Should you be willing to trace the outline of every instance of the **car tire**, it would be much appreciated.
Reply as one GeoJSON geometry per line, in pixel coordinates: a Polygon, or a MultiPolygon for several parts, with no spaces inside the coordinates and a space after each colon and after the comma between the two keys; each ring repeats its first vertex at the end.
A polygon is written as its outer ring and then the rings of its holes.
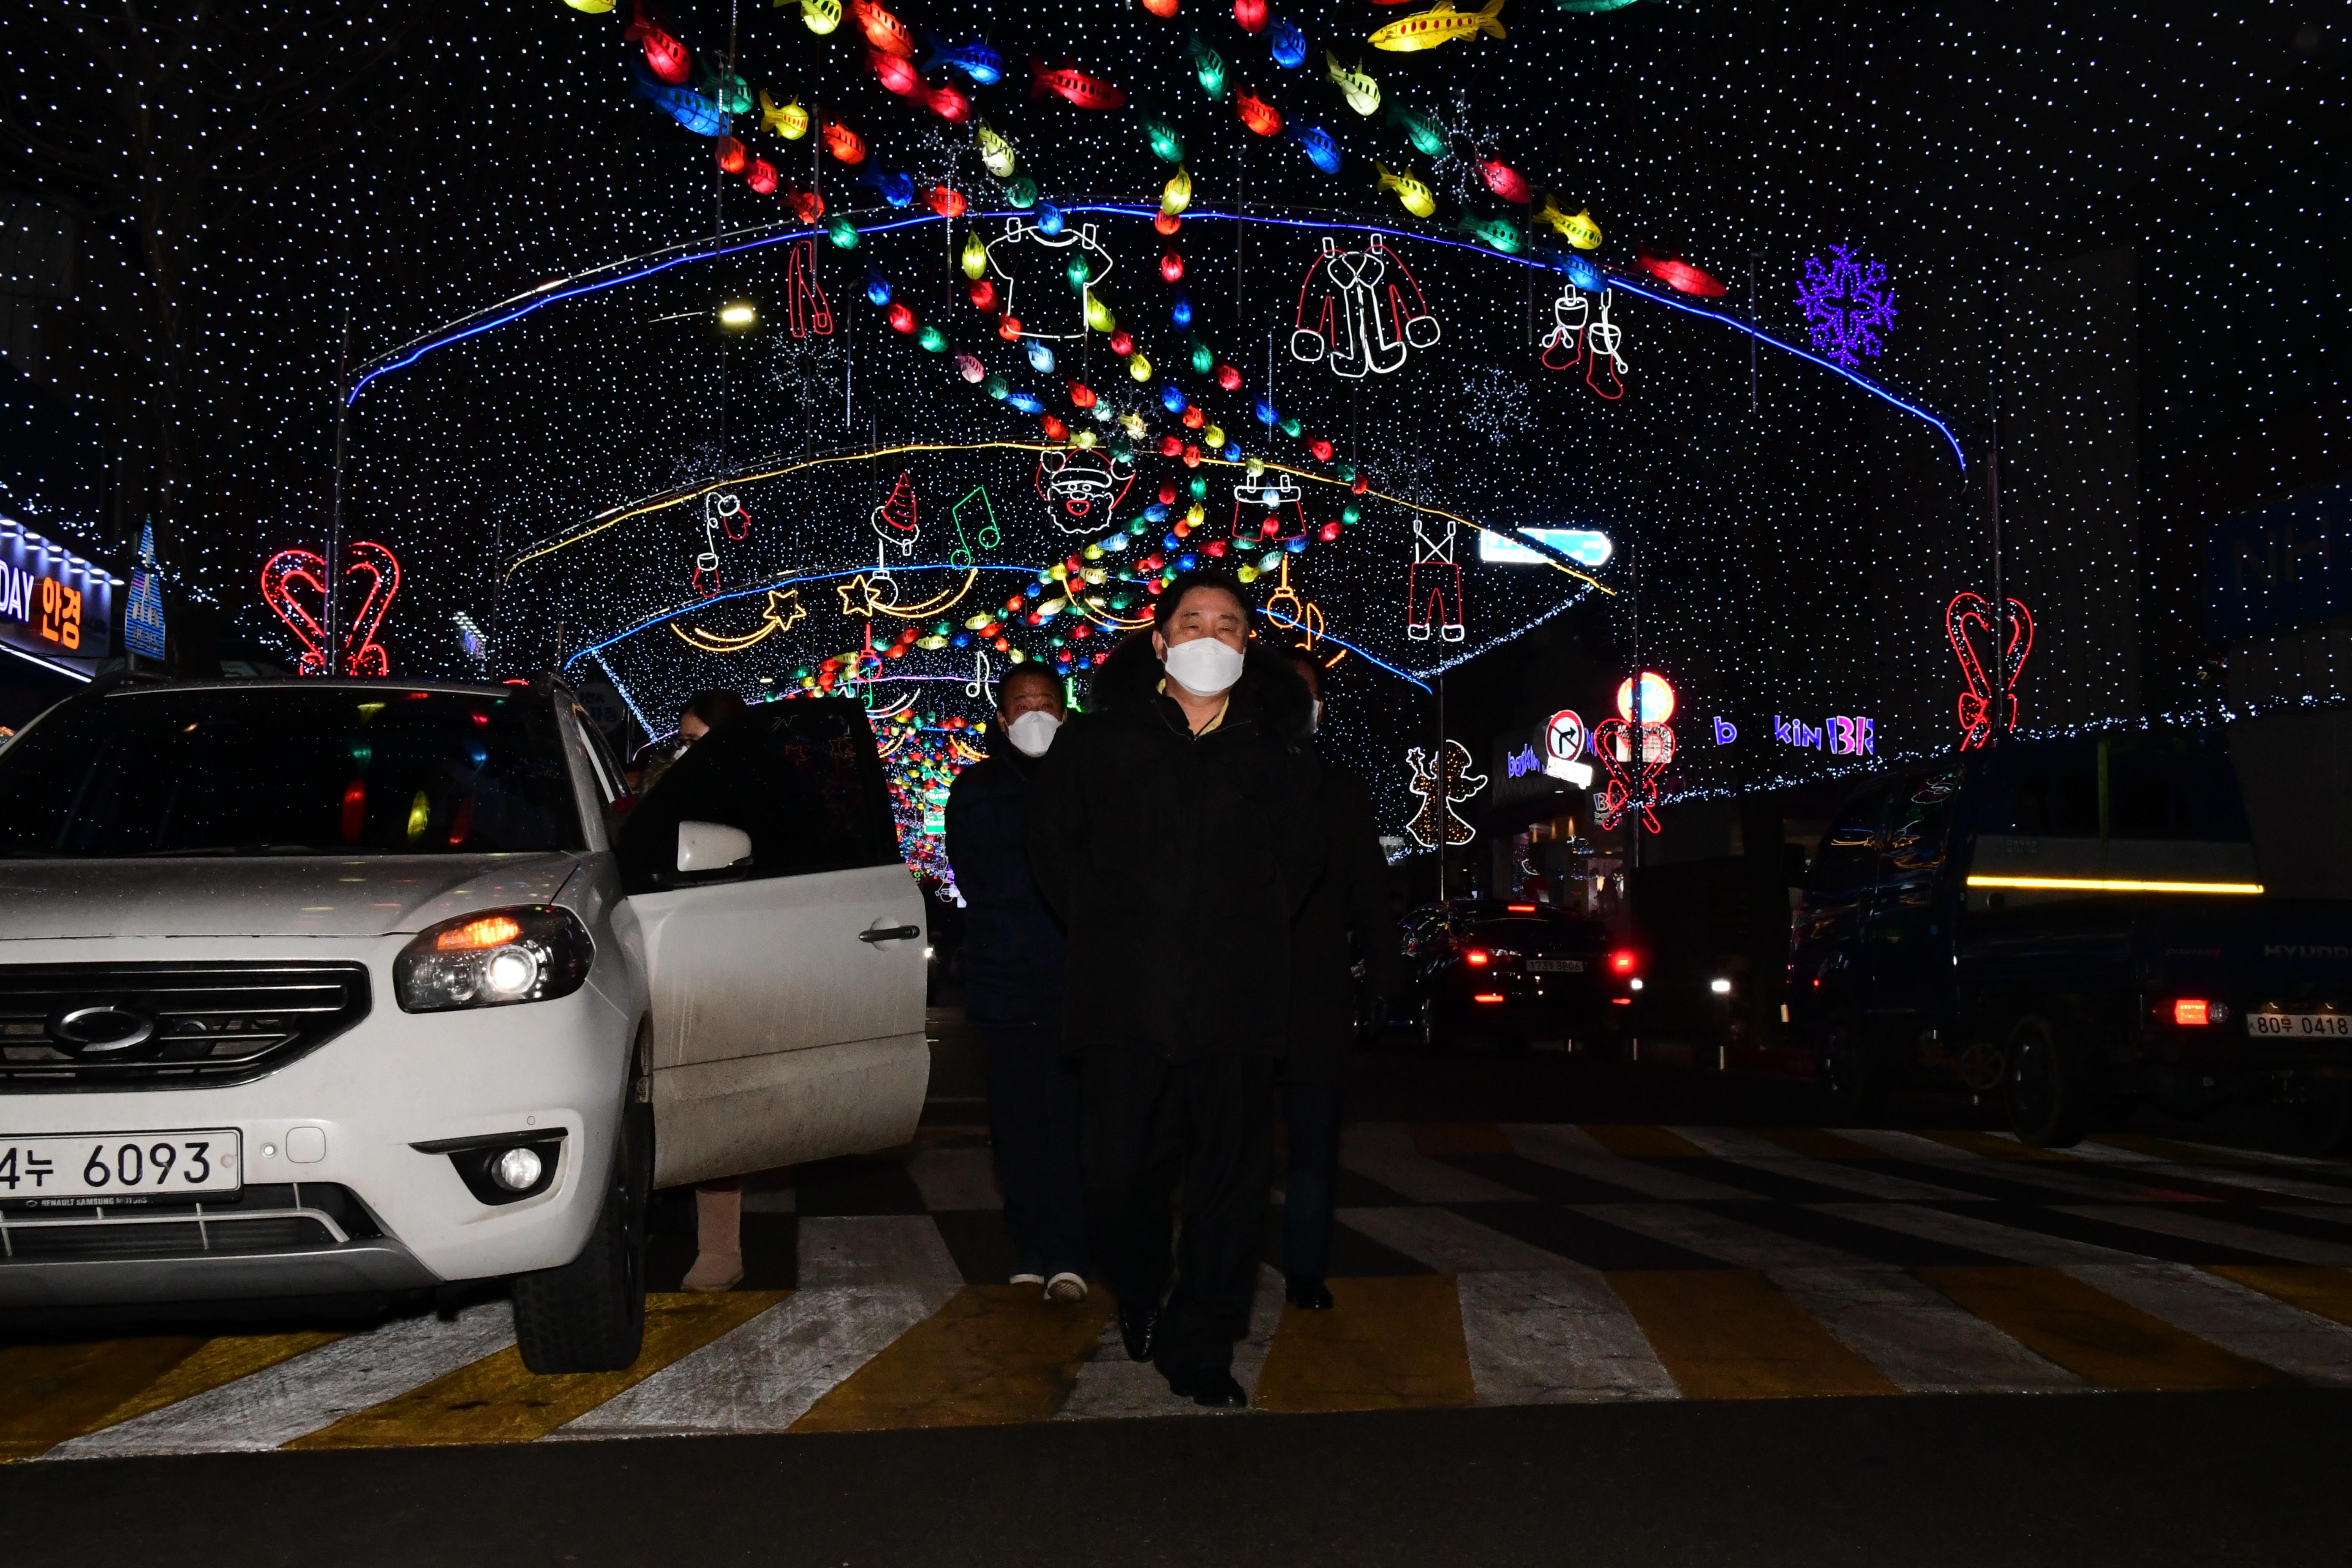
{"type": "Polygon", "coordinates": [[[1416,1041],[1422,1049],[1433,1052],[1448,1050],[1452,1045],[1451,1031],[1445,1024],[1438,999],[1433,994],[1424,994],[1420,1000],[1415,1016],[1414,1029],[1416,1041]]]}
{"type": "Polygon", "coordinates": [[[1843,1013],[1832,1015],[1822,1024],[1815,1044],[1816,1077],[1832,1109],[1842,1117],[1862,1118],[1875,1110],[1882,1098],[1881,1087],[1858,1017],[1843,1013]]]}
{"type": "Polygon", "coordinates": [[[2038,1148],[2066,1148],[2080,1143],[2091,1130],[2096,1115],[2096,1092],[2089,1066],[2057,1026],[2040,1015],[2029,1015],[2017,1021],[2009,1038],[2004,1088],[2011,1129],[2022,1143],[2038,1148]]]}
{"type": "Polygon", "coordinates": [[[516,1336],[525,1367],[536,1375],[620,1371],[635,1363],[642,1349],[646,1298],[646,1253],[652,1172],[653,1120],[651,1104],[635,1087],[623,1109],[611,1173],[594,1225],[580,1255],[567,1265],[517,1276],[511,1282],[516,1336]]]}

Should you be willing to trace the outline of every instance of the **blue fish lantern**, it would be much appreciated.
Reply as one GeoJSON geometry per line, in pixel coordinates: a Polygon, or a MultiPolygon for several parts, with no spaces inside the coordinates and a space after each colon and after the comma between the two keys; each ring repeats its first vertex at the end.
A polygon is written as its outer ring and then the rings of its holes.
{"type": "Polygon", "coordinates": [[[1255,403],[1255,416],[1262,425],[1272,426],[1277,422],[1277,412],[1269,400],[1260,396],[1255,403]]]}
{"type": "Polygon", "coordinates": [[[1288,20],[1276,16],[1268,23],[1267,35],[1273,58],[1276,65],[1285,68],[1297,68],[1304,63],[1307,51],[1307,43],[1303,32],[1288,20]]]}
{"type": "Polygon", "coordinates": [[[1567,258],[1566,274],[1571,283],[1580,289],[1591,291],[1601,290],[1606,284],[1603,276],[1591,261],[1580,256],[1570,255],[1567,258]]]}
{"type": "Polygon", "coordinates": [[[1054,373],[1055,362],[1051,349],[1043,342],[1032,339],[1025,345],[1028,361],[1033,369],[1044,375],[1054,373]]]}
{"type": "Polygon", "coordinates": [[[1242,449],[1238,443],[1228,441],[1223,449],[1223,455],[1227,461],[1239,461],[1242,457],[1242,449]]]}
{"type": "Polygon", "coordinates": [[[1065,216],[1061,210],[1052,203],[1041,200],[1036,206],[1036,228],[1040,234],[1050,237],[1061,235],[1065,227],[1065,216]]]}
{"type": "Polygon", "coordinates": [[[1024,414],[1033,416],[1044,414],[1045,405],[1034,395],[1023,392],[1009,393],[1004,401],[1008,405],[1024,414]]]}
{"type": "Polygon", "coordinates": [[[1163,405],[1171,414],[1181,415],[1186,407],[1186,399],[1181,389],[1171,384],[1163,387],[1161,400],[1163,405]]]}
{"type": "Polygon", "coordinates": [[[1178,329],[1185,329],[1191,326],[1193,317],[1192,308],[1188,297],[1181,294],[1176,297],[1171,309],[1171,321],[1178,329]]]}
{"type": "Polygon", "coordinates": [[[1298,140],[1302,150],[1318,169],[1328,174],[1338,174],[1341,166],[1341,155],[1336,142],[1328,132],[1319,126],[1312,126],[1298,132],[1298,140]]]}
{"type": "Polygon", "coordinates": [[[969,44],[958,47],[943,46],[936,37],[930,38],[931,55],[919,68],[926,73],[944,67],[959,70],[978,85],[992,85],[1001,80],[1004,73],[1003,58],[989,46],[983,37],[976,34],[969,44]]]}
{"type": "Polygon", "coordinates": [[[870,302],[877,307],[888,306],[892,298],[892,288],[888,280],[877,273],[868,272],[866,289],[866,295],[870,302]]]}
{"type": "Polygon", "coordinates": [[[1149,523],[1157,524],[1164,522],[1168,517],[1170,509],[1167,505],[1154,501],[1145,509],[1144,519],[1149,523]]]}
{"type": "Polygon", "coordinates": [[[631,60],[634,90],[663,110],[691,133],[713,138],[726,132],[730,121],[718,103],[701,94],[685,88],[669,86],[652,76],[639,58],[631,60]]]}
{"type": "Polygon", "coordinates": [[[912,177],[902,173],[894,174],[875,170],[859,176],[859,183],[872,185],[892,207],[903,208],[910,205],[914,194],[914,183],[912,177]]]}

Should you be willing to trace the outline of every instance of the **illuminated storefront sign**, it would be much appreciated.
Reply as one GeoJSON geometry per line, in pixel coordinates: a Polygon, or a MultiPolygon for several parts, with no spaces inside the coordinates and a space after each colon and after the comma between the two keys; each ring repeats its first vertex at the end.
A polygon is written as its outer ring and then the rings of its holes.
{"type": "MultiPolygon", "coordinates": [[[[1598,531],[1559,528],[1528,527],[1515,530],[1520,537],[1537,542],[1590,568],[1605,564],[1613,552],[1610,538],[1598,531]]],[[[1486,563],[1544,565],[1552,563],[1552,557],[1503,534],[1481,529],[1479,538],[1479,559],[1486,563]]]]}
{"type": "Polygon", "coordinates": [[[1832,755],[1874,755],[1874,728],[1873,719],[1865,715],[1827,717],[1822,726],[1810,725],[1800,719],[1773,716],[1775,738],[1787,744],[1823,751],[1832,755]]]}
{"type": "Polygon", "coordinates": [[[12,521],[0,518],[0,644],[79,675],[110,652],[111,590],[120,584],[107,572],[12,521]]]}

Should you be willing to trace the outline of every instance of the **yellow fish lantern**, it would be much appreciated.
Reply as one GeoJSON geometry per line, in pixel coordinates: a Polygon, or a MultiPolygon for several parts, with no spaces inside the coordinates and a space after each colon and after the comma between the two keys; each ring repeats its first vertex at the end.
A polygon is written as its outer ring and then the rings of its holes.
{"type": "Polygon", "coordinates": [[[988,268],[989,255],[977,232],[968,234],[960,257],[960,265],[967,279],[977,280],[982,278],[988,268]]]}
{"type": "Polygon", "coordinates": [[[1433,194],[1426,184],[1410,174],[1399,175],[1376,162],[1380,188],[1395,190],[1402,204],[1409,213],[1421,217],[1429,217],[1433,214],[1435,205],[1433,194]]]}
{"type": "Polygon", "coordinates": [[[1093,331],[1108,333],[1117,331],[1117,321],[1115,316],[1099,296],[1089,291],[1086,297],[1084,312],[1087,324],[1093,331]]]}
{"type": "Polygon", "coordinates": [[[1225,434],[1220,426],[1213,423],[1208,425],[1202,434],[1207,445],[1213,447],[1222,448],[1225,444],[1225,434]]]}
{"type": "Polygon", "coordinates": [[[1370,36],[1369,42],[1375,47],[1398,53],[1433,49],[1449,42],[1486,33],[1499,40],[1507,37],[1498,18],[1505,0],[1491,0],[1476,12],[1457,12],[1451,0],[1439,0],[1432,8],[1380,27],[1370,36]]]}
{"type": "Polygon", "coordinates": [[[1244,464],[1245,478],[1254,481],[1261,479],[1265,471],[1266,466],[1262,457],[1250,456],[1244,464]]]}
{"type": "Polygon", "coordinates": [[[798,105],[796,98],[782,105],[778,105],[764,88],[759,94],[759,105],[763,127],[784,140],[797,140],[806,135],[811,123],[809,111],[798,105]]]}
{"type": "Polygon", "coordinates": [[[1599,248],[1603,242],[1601,228],[1591,217],[1588,208],[1570,215],[1564,212],[1550,195],[1547,193],[1535,215],[1536,219],[1557,231],[1575,247],[1587,250],[1599,248]]]}
{"type": "Polygon", "coordinates": [[[1132,379],[1139,383],[1149,382],[1152,373],[1152,367],[1145,354],[1139,353],[1131,357],[1129,363],[1129,372],[1132,379]]]}
{"type": "MultiPolygon", "coordinates": [[[[799,0],[802,20],[810,32],[820,36],[830,35],[839,26],[842,15],[841,0],[799,0]]],[[[778,6],[783,5],[786,0],[773,0],[778,6]]]]}
{"type": "Polygon", "coordinates": [[[982,121],[976,128],[976,142],[983,165],[989,174],[1000,179],[1007,178],[1014,172],[1017,163],[1016,153],[1011,143],[982,121]]]}
{"type": "Polygon", "coordinates": [[[1163,213],[1173,215],[1181,213],[1189,206],[1192,194],[1192,184],[1187,170],[1181,166],[1178,172],[1167,181],[1163,188],[1161,209],[1163,213]]]}
{"type": "Polygon", "coordinates": [[[1362,71],[1360,63],[1353,72],[1342,67],[1332,53],[1327,49],[1327,76],[1339,89],[1348,106],[1360,116],[1370,116],[1377,112],[1381,104],[1381,90],[1377,81],[1362,71]]]}
{"type": "Polygon", "coordinates": [[[566,4],[574,9],[588,14],[608,14],[615,8],[615,0],[566,0],[566,4]]]}
{"type": "Polygon", "coordinates": [[[1148,431],[1146,423],[1141,415],[1130,412],[1120,416],[1119,422],[1124,431],[1131,439],[1141,440],[1148,431]]]}

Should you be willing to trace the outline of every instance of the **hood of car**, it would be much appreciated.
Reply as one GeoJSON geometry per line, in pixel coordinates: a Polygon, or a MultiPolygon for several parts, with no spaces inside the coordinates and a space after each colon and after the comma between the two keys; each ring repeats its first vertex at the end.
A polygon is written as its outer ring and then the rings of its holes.
{"type": "Polygon", "coordinates": [[[0,940],[123,937],[369,937],[413,931],[445,919],[489,907],[550,901],[580,861],[578,855],[561,853],[488,856],[362,857],[0,861],[0,940]]]}

